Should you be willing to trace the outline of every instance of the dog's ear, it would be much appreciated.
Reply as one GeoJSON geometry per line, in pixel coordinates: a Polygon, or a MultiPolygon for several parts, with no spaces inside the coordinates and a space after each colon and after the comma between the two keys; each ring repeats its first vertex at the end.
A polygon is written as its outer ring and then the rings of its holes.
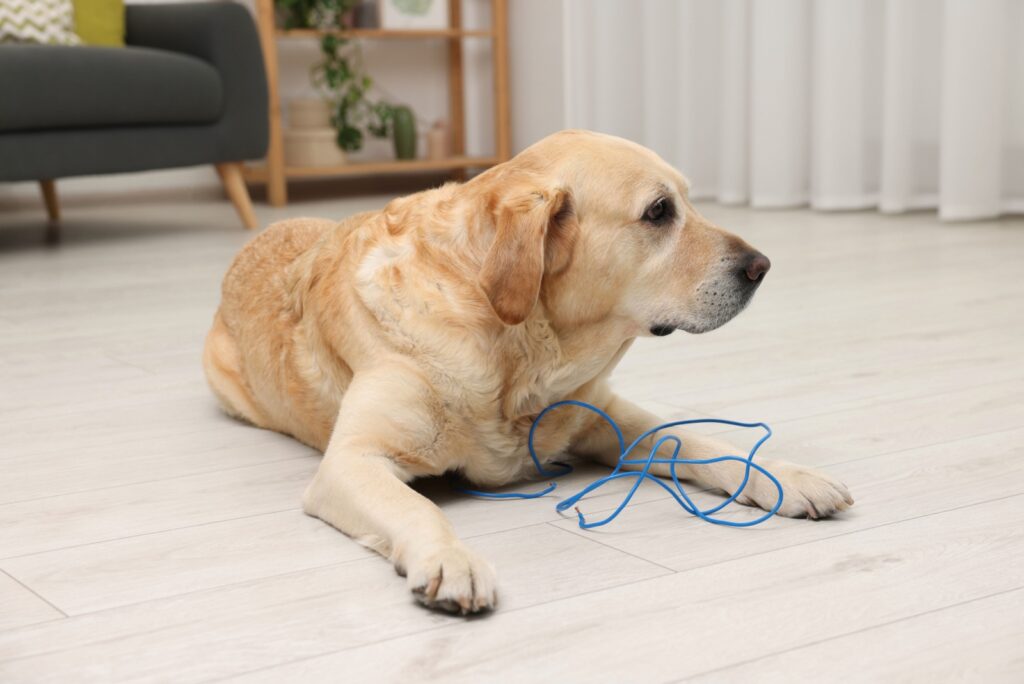
{"type": "Polygon", "coordinates": [[[480,275],[480,284],[494,312],[506,325],[517,325],[526,319],[537,303],[545,273],[557,273],[568,267],[577,228],[571,197],[564,189],[544,189],[534,185],[525,188],[521,186],[492,200],[491,211],[495,227],[494,239],[484,259],[480,275]]]}

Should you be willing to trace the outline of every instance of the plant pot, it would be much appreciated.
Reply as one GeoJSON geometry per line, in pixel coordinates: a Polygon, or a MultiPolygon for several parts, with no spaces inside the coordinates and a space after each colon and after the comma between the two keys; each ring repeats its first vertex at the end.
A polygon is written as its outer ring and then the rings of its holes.
{"type": "Polygon", "coordinates": [[[426,134],[427,144],[427,158],[434,160],[447,159],[450,155],[450,148],[448,126],[443,122],[437,121],[426,134]]]}
{"type": "Polygon", "coordinates": [[[289,129],[284,133],[285,161],[286,165],[292,167],[326,167],[343,165],[346,161],[346,155],[336,144],[336,134],[333,128],[325,128],[299,129],[289,129]]]}
{"type": "Polygon", "coordinates": [[[314,98],[299,98],[288,101],[288,124],[290,129],[298,130],[331,128],[331,105],[326,100],[314,98]]]}
{"type": "Polygon", "coordinates": [[[417,141],[417,134],[414,115],[411,109],[405,105],[394,108],[392,124],[393,130],[393,137],[396,159],[416,159],[417,141]]]}

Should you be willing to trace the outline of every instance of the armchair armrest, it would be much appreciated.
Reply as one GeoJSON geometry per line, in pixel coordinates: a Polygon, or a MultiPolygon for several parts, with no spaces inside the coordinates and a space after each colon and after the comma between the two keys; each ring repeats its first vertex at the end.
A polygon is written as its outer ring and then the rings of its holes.
{"type": "Polygon", "coordinates": [[[189,3],[126,5],[126,43],[133,46],[148,47],[183,53],[209,62],[220,74],[224,96],[222,116],[216,127],[224,134],[218,136],[219,155],[223,161],[236,161],[261,157],[265,154],[268,136],[268,97],[264,64],[256,28],[250,14],[243,6],[226,2],[193,2],[189,3]]]}

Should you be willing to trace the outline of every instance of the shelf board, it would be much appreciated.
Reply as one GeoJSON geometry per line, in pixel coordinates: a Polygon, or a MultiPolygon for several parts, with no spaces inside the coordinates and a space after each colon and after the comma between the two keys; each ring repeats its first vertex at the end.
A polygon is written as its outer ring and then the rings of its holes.
{"type": "Polygon", "coordinates": [[[285,29],[275,30],[276,36],[291,38],[318,38],[328,34],[336,35],[345,38],[386,39],[435,38],[493,37],[493,32],[489,30],[448,28],[423,30],[419,29],[285,29]]]}
{"type": "MultiPolygon", "coordinates": [[[[461,156],[437,160],[429,159],[354,162],[338,166],[320,167],[284,167],[285,178],[307,178],[341,176],[371,175],[377,174],[427,172],[479,167],[488,167],[499,163],[496,157],[473,157],[461,156]]],[[[248,182],[265,182],[267,178],[266,168],[262,166],[244,166],[243,175],[248,182]]]]}

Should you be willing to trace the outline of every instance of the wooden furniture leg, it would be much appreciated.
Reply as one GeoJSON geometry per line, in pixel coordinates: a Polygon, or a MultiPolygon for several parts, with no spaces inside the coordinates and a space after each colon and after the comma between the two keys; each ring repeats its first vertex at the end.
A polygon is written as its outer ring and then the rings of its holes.
{"type": "Polygon", "coordinates": [[[51,179],[39,180],[40,187],[50,222],[58,222],[60,219],[60,213],[59,202],[56,191],[55,181],[51,179]]]}
{"type": "Polygon", "coordinates": [[[246,185],[242,175],[241,163],[216,163],[216,168],[226,192],[246,228],[253,229],[258,226],[246,185]]]}
{"type": "Polygon", "coordinates": [[[267,177],[267,200],[271,206],[284,206],[287,201],[287,191],[284,167],[284,147],[278,84],[279,80],[279,72],[273,0],[257,0],[256,6],[258,31],[265,64],[269,104],[269,137],[266,161],[267,177]]]}

